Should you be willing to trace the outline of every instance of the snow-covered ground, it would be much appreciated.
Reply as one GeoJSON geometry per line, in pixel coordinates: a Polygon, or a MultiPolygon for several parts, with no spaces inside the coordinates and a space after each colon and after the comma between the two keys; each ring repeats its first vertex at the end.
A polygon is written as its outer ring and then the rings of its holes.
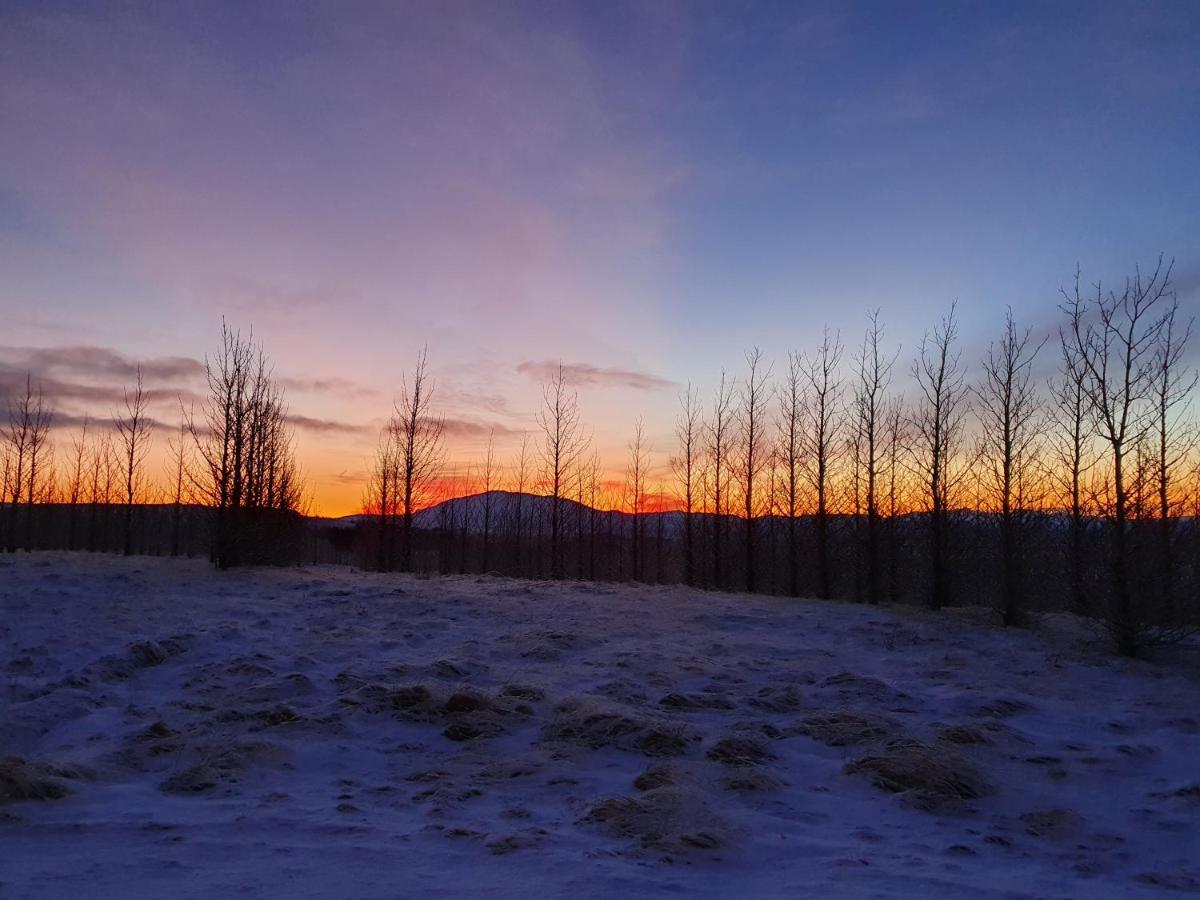
{"type": "Polygon", "coordinates": [[[446,896],[486,892],[492,896],[1162,896],[1200,889],[1200,682],[1183,666],[1115,661],[1060,620],[1053,633],[1003,632],[966,613],[946,615],[651,587],[536,583],[474,577],[425,579],[324,568],[217,573],[201,562],[37,554],[0,558],[0,762],[0,896],[446,896]]]}

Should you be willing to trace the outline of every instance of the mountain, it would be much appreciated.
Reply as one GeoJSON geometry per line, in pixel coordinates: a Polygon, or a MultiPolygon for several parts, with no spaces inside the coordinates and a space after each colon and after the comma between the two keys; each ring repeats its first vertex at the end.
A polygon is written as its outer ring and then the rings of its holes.
{"type": "MultiPolygon", "coordinates": [[[[452,523],[455,528],[462,528],[465,522],[469,533],[483,532],[485,510],[490,500],[490,526],[497,531],[508,528],[515,519],[518,509],[527,523],[536,521],[538,516],[549,517],[553,507],[553,499],[547,496],[498,490],[449,499],[414,513],[414,526],[423,529],[437,529],[452,523]]],[[[684,517],[680,511],[641,513],[644,532],[648,537],[656,534],[661,518],[665,537],[671,537],[682,534],[684,517]]],[[[373,515],[355,514],[335,519],[312,519],[318,527],[351,527],[372,521],[373,515]]],[[[563,521],[572,524],[578,514],[588,515],[592,508],[563,497],[560,501],[563,521]]],[[[607,518],[616,516],[620,522],[633,518],[631,513],[615,510],[596,510],[596,514],[607,518]]]]}

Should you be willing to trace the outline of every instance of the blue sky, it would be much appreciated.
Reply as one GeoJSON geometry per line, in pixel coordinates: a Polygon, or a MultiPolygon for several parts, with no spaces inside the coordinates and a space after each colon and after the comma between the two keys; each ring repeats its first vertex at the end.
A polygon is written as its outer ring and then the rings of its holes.
{"type": "Polygon", "coordinates": [[[979,356],[1010,303],[1021,322],[1049,328],[1059,288],[1080,264],[1089,278],[1111,279],[1167,253],[1189,309],[1200,299],[1200,4],[658,3],[6,4],[0,14],[0,320],[11,367],[23,348],[95,344],[131,358],[204,356],[224,316],[256,331],[295,387],[292,407],[331,426],[299,435],[320,493],[346,501],[403,370],[426,341],[450,414],[508,436],[530,426],[540,390],[517,366],[554,358],[616,372],[581,384],[582,407],[606,456],[618,460],[637,414],[646,415],[660,463],[667,457],[677,384],[709,386],[753,344],[781,363],[788,350],[810,348],[826,323],[858,341],[867,309],[877,308],[905,363],[923,332],[958,297],[966,359],[979,356]]]}

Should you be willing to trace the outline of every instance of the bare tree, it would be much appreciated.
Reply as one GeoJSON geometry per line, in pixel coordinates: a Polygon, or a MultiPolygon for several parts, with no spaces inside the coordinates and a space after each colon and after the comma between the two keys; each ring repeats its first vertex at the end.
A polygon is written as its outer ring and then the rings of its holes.
{"type": "Polygon", "coordinates": [[[17,549],[17,527],[19,506],[25,497],[25,550],[32,550],[33,505],[39,494],[39,487],[48,452],[48,439],[53,413],[46,402],[40,382],[35,388],[31,374],[27,372],[24,390],[10,405],[8,424],[5,437],[8,476],[6,480],[10,512],[8,542],[9,553],[17,549]]]}
{"type": "Polygon", "coordinates": [[[680,410],[676,422],[676,434],[679,452],[671,461],[678,487],[679,497],[683,507],[684,529],[684,581],[689,586],[694,586],[696,581],[695,542],[693,520],[698,500],[698,471],[700,466],[702,413],[698,397],[689,383],[684,394],[680,396],[680,410]]]}
{"type": "Polygon", "coordinates": [[[800,492],[805,394],[802,357],[798,353],[789,352],[787,373],[779,394],[779,413],[777,429],[779,435],[778,462],[782,469],[782,482],[780,486],[783,492],[782,511],[787,520],[787,547],[788,593],[794,597],[800,595],[799,578],[799,532],[800,492]]]}
{"type": "Polygon", "coordinates": [[[457,503],[450,504],[461,509],[458,519],[458,574],[465,574],[467,569],[468,539],[474,528],[476,516],[476,506],[467,499],[471,496],[474,482],[472,468],[468,463],[461,482],[457,482],[450,495],[450,500],[459,499],[457,503]]]}
{"type": "Polygon", "coordinates": [[[1186,362],[1185,354],[1192,331],[1193,319],[1177,323],[1179,308],[1178,298],[1172,293],[1171,303],[1163,319],[1159,342],[1154,356],[1152,382],[1153,428],[1156,445],[1156,470],[1154,474],[1159,525],[1159,577],[1164,620],[1171,623],[1177,617],[1174,575],[1175,563],[1173,547],[1175,537],[1176,509],[1180,501],[1174,494],[1176,474],[1188,454],[1194,439],[1194,430],[1183,419],[1190,396],[1197,382],[1197,374],[1186,362]]]}
{"type": "Polygon", "coordinates": [[[981,422],[981,456],[987,468],[985,490],[993,500],[992,506],[999,512],[1002,621],[1007,626],[1019,625],[1024,587],[1024,535],[1026,528],[1026,484],[1031,470],[1040,428],[1037,419],[1037,395],[1031,376],[1033,364],[1045,341],[1032,345],[1029,328],[1018,332],[1010,307],[1006,313],[1004,330],[998,343],[991,344],[983,363],[983,381],[975,390],[981,422]]]}
{"type": "Polygon", "coordinates": [[[902,458],[907,448],[908,435],[903,405],[895,399],[888,406],[884,416],[888,482],[887,495],[888,572],[889,598],[891,603],[898,603],[900,599],[899,572],[899,555],[898,517],[904,504],[901,494],[903,487],[901,479],[902,458]]]}
{"type": "Polygon", "coordinates": [[[718,589],[725,587],[724,570],[724,525],[728,507],[729,458],[733,427],[732,414],[733,386],[722,371],[720,384],[714,400],[712,418],[708,427],[708,452],[712,476],[711,485],[713,503],[712,518],[712,569],[714,586],[718,589]]]}
{"type": "Polygon", "coordinates": [[[170,490],[170,500],[172,507],[171,547],[170,551],[172,556],[180,556],[182,539],[182,520],[184,507],[190,500],[188,485],[188,474],[193,466],[190,458],[186,416],[180,402],[181,418],[177,437],[168,440],[168,468],[166,473],[170,490]]]}
{"type": "Polygon", "coordinates": [[[481,571],[485,573],[490,572],[491,557],[490,553],[493,521],[494,495],[496,476],[494,429],[489,431],[482,469],[483,506],[482,513],[481,557],[481,571]]]}
{"type": "Polygon", "coordinates": [[[1057,484],[1059,500],[1068,513],[1068,548],[1067,573],[1072,610],[1079,614],[1085,614],[1089,607],[1085,585],[1084,535],[1086,525],[1084,511],[1084,479],[1093,464],[1090,449],[1094,423],[1084,385],[1085,371],[1074,338],[1068,330],[1060,329],[1060,371],[1050,386],[1051,401],[1049,412],[1053,426],[1050,430],[1051,463],[1049,473],[1051,480],[1057,484]]]}
{"type": "Polygon", "coordinates": [[[780,446],[774,441],[770,446],[764,470],[766,474],[767,486],[765,502],[763,509],[766,525],[767,554],[768,558],[767,565],[768,580],[766,592],[773,595],[778,593],[778,520],[780,513],[781,461],[780,446]]]}
{"type": "Polygon", "coordinates": [[[602,469],[599,453],[594,453],[587,468],[589,532],[589,548],[588,552],[589,568],[589,578],[594,581],[597,577],[597,547],[599,523],[600,519],[598,508],[600,500],[601,476],[602,469]]]}
{"type": "Polygon", "coordinates": [[[809,385],[803,420],[803,471],[816,498],[814,521],[816,534],[817,594],[826,600],[832,596],[832,584],[829,539],[830,505],[832,472],[837,460],[841,443],[840,413],[842,385],[838,374],[843,348],[838,335],[831,335],[826,327],[821,344],[805,361],[804,375],[809,385]]]}
{"type": "Polygon", "coordinates": [[[631,555],[631,573],[634,581],[643,581],[642,560],[642,522],[644,509],[645,483],[648,466],[648,455],[642,418],[638,418],[635,424],[634,436],[628,446],[628,461],[626,471],[626,481],[628,492],[632,534],[631,555]]]}
{"type": "Polygon", "coordinates": [[[513,533],[515,542],[514,549],[517,574],[525,574],[522,553],[525,535],[524,503],[529,483],[529,467],[530,463],[529,434],[525,432],[522,436],[520,452],[514,467],[515,488],[514,519],[513,533]]]}
{"type": "Polygon", "coordinates": [[[68,549],[75,549],[77,525],[77,513],[79,505],[84,501],[86,488],[88,436],[89,418],[85,415],[78,433],[71,439],[70,454],[70,466],[66,490],[66,501],[69,507],[68,531],[67,544],[68,549]]]}
{"type": "Polygon", "coordinates": [[[1111,570],[1112,604],[1106,619],[1122,655],[1135,656],[1147,628],[1143,611],[1136,607],[1129,577],[1128,540],[1129,509],[1127,456],[1152,426],[1151,418],[1158,349],[1167,318],[1160,312],[1162,301],[1171,295],[1171,264],[1163,265],[1162,257],[1147,279],[1138,268],[1120,292],[1105,292],[1097,283],[1093,299],[1084,299],[1078,270],[1073,293],[1064,292],[1063,308],[1070,320],[1070,335],[1084,372],[1083,387],[1099,433],[1109,452],[1111,487],[1111,570]]]}
{"type": "Polygon", "coordinates": [[[855,383],[852,401],[857,435],[858,469],[864,490],[866,521],[866,597],[871,604],[879,604],[882,594],[881,586],[879,482],[883,468],[884,447],[882,419],[886,392],[890,384],[892,367],[899,352],[886,359],[880,347],[881,333],[878,308],[868,314],[868,326],[861,346],[855,360],[855,383]]]}
{"type": "Polygon", "coordinates": [[[123,409],[113,412],[113,419],[122,450],[124,492],[123,555],[130,556],[133,551],[133,516],[135,504],[142,499],[145,460],[150,448],[151,424],[147,412],[149,400],[143,385],[142,369],[139,363],[136,369],[136,378],[132,393],[127,386],[123,392],[123,409]]]}
{"type": "Polygon", "coordinates": [[[587,531],[586,526],[586,506],[588,486],[588,472],[587,467],[581,459],[579,464],[574,468],[573,479],[575,491],[575,503],[574,507],[576,536],[576,579],[581,581],[585,578],[586,562],[586,555],[585,551],[587,531]]]}
{"type": "Polygon", "coordinates": [[[660,478],[655,485],[653,494],[656,498],[653,510],[655,525],[655,583],[664,583],[666,566],[665,519],[663,503],[665,498],[665,487],[660,478]]]}
{"type": "Polygon", "coordinates": [[[402,568],[407,572],[413,569],[413,516],[415,511],[430,500],[430,492],[444,463],[444,419],[431,414],[434,385],[427,373],[427,348],[423,348],[417,358],[411,383],[406,379],[402,380],[401,395],[395,405],[392,421],[399,463],[399,499],[402,516],[401,533],[402,568]]]}
{"type": "MultiPolygon", "coordinates": [[[[11,494],[11,481],[14,476],[15,461],[7,430],[0,441],[0,491],[0,505],[9,506],[16,506],[8,504],[11,494]]],[[[14,509],[5,510],[10,516],[14,514],[14,509]]]]}
{"type": "Polygon", "coordinates": [[[929,523],[931,581],[928,605],[938,610],[949,602],[948,513],[954,491],[962,477],[962,468],[957,465],[968,401],[964,372],[960,364],[960,353],[954,347],[957,337],[956,304],[952,304],[950,311],[933,331],[923,337],[912,373],[920,391],[913,424],[916,437],[914,461],[925,486],[925,500],[929,523]]]}
{"type": "Polygon", "coordinates": [[[560,579],[563,573],[561,540],[562,536],[562,498],[572,472],[588,442],[581,425],[578,404],[578,393],[570,388],[564,367],[560,361],[551,380],[543,386],[543,407],[537,415],[536,420],[542,432],[540,451],[551,499],[550,536],[551,578],[560,579]]]}
{"type": "Polygon", "coordinates": [[[365,503],[366,511],[376,516],[378,536],[376,552],[376,565],[379,570],[388,571],[395,566],[395,525],[399,510],[400,457],[396,424],[394,418],[388,421],[381,430],[375,453],[365,503]]]}
{"type": "Polygon", "coordinates": [[[95,551],[99,548],[102,505],[107,505],[110,500],[113,468],[112,459],[112,444],[110,435],[103,434],[93,442],[88,462],[88,486],[89,518],[87,548],[90,553],[95,551]]]}
{"type": "Polygon", "coordinates": [[[738,434],[740,455],[739,472],[743,494],[745,569],[745,583],[747,591],[753,593],[757,589],[756,568],[756,541],[760,499],[756,492],[759,488],[758,480],[767,459],[765,430],[769,419],[767,411],[771,393],[769,385],[771,366],[763,367],[761,350],[755,348],[746,354],[748,373],[741,392],[738,414],[738,434]]]}
{"type": "Polygon", "coordinates": [[[199,421],[190,415],[186,424],[199,462],[190,479],[198,497],[216,510],[213,561],[222,568],[268,558],[272,551],[272,529],[283,521],[278,516],[294,513],[299,508],[301,488],[282,391],[274,380],[262,349],[223,322],[221,347],[215,356],[205,358],[208,393],[199,421]]]}
{"type": "Polygon", "coordinates": [[[25,548],[28,553],[34,547],[34,505],[45,502],[52,492],[53,474],[53,447],[49,440],[54,413],[45,400],[40,383],[33,406],[28,448],[28,473],[26,491],[26,511],[25,548]]]}

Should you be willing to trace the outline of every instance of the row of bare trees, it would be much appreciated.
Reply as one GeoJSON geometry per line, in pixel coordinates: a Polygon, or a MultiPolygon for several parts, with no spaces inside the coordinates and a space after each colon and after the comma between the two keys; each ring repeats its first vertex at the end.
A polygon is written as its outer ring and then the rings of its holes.
{"type": "MultiPolygon", "coordinates": [[[[562,579],[568,554],[579,578],[596,569],[583,550],[597,539],[585,522],[598,504],[624,512],[625,576],[647,581],[656,528],[678,559],[678,578],[691,585],[834,596],[849,583],[852,595],[872,604],[896,599],[917,587],[931,609],[963,601],[965,577],[964,534],[984,535],[1001,621],[1016,626],[1030,613],[1031,582],[1044,583],[1048,563],[1061,570],[1067,607],[1102,618],[1124,653],[1133,653],[1151,632],[1161,636],[1195,620],[1200,560],[1193,560],[1187,596],[1178,582],[1184,564],[1180,532],[1189,503],[1200,509],[1189,398],[1197,377],[1186,356],[1191,330],[1171,286],[1171,265],[1160,262],[1151,273],[1137,272],[1115,290],[1096,285],[1086,292],[1080,275],[1059,305],[1065,320],[1056,337],[1037,338],[1009,312],[975,368],[963,358],[955,305],[923,338],[911,358],[906,396],[894,378],[902,348],[888,347],[879,311],[869,313],[866,330],[849,358],[839,335],[825,331],[812,351],[791,353],[779,384],[759,350],[748,352],[742,378],[722,374],[708,404],[690,384],[682,393],[669,466],[656,465],[643,421],[635,422],[623,481],[603,487],[577,397],[561,365],[545,384],[532,445],[525,439],[506,485],[515,495],[504,540],[517,548],[546,545],[547,575],[562,579]],[[674,483],[670,529],[646,510],[665,471],[674,483]],[[524,514],[534,486],[549,499],[545,515],[524,514]],[[574,547],[568,544],[567,499],[574,499],[574,547]],[[1063,549],[1061,562],[1045,562],[1045,541],[1063,549]],[[1150,521],[1154,521],[1154,552],[1146,550],[1150,521]],[[1055,342],[1057,366],[1046,348],[1055,342]]],[[[409,535],[414,504],[402,498],[404,484],[432,485],[444,474],[445,452],[421,353],[411,391],[407,385],[383,438],[367,505],[379,513],[381,537],[394,509],[402,510],[409,535]],[[389,453],[392,446],[416,448],[416,453],[389,453]],[[390,484],[399,506],[388,506],[390,484]]],[[[497,470],[491,441],[483,465],[485,570],[496,564],[497,533],[505,527],[491,515],[497,470]]],[[[421,490],[417,508],[437,498],[421,490]]]]}
{"type": "MultiPolygon", "coordinates": [[[[877,310],[849,354],[839,335],[825,330],[810,351],[790,353],[779,381],[758,349],[749,352],[740,378],[723,372],[709,400],[690,385],[682,393],[669,465],[640,418],[635,423],[622,478],[605,474],[566,367],[560,365],[547,377],[540,406],[511,466],[498,464],[494,440],[466,474],[450,468],[446,432],[423,349],[380,436],[364,506],[370,512],[371,565],[416,570],[451,552],[445,533],[455,532],[459,567],[526,575],[682,580],[700,587],[851,597],[874,603],[917,597],[932,608],[994,596],[1002,622],[1019,625],[1049,583],[1060,584],[1065,606],[1105,621],[1122,652],[1133,654],[1149,635],[1180,633],[1195,622],[1200,584],[1200,539],[1192,516],[1200,507],[1190,399],[1197,377],[1187,355],[1191,329],[1171,285],[1171,266],[1160,261],[1151,273],[1136,272],[1115,290],[1076,279],[1061,297],[1062,328],[1042,339],[1008,313],[977,366],[964,361],[955,306],[926,334],[910,357],[908,385],[896,383],[902,348],[889,346],[877,310]],[[436,521],[418,520],[421,511],[449,496],[481,492],[476,506],[445,506],[436,521]]],[[[260,346],[223,325],[220,351],[206,361],[207,389],[198,411],[180,408],[178,433],[151,419],[140,369],[108,424],[84,422],[57,468],[49,436],[55,415],[32,377],[11,403],[1,462],[5,546],[30,545],[34,506],[50,501],[91,510],[86,547],[97,549],[95,522],[119,511],[119,541],[103,540],[104,548],[134,552],[137,510],[153,497],[145,469],[152,438],[169,429],[164,497],[175,512],[171,546],[179,548],[185,508],[198,504],[212,511],[212,556],[219,566],[275,559],[301,504],[300,480],[284,396],[260,346]]],[[[79,545],[72,513],[69,546],[79,545]]]]}
{"type": "Polygon", "coordinates": [[[279,558],[281,549],[273,545],[283,526],[301,506],[301,486],[286,406],[262,347],[223,324],[221,349],[206,361],[206,390],[198,412],[178,406],[179,423],[173,429],[150,416],[151,392],[146,388],[140,365],[108,420],[83,419],[57,461],[50,438],[56,412],[31,373],[25,380],[24,390],[11,400],[0,452],[7,550],[48,546],[133,553],[162,543],[147,536],[165,524],[163,512],[169,511],[169,551],[174,555],[195,544],[199,521],[209,534],[208,547],[214,561],[222,567],[279,558]],[[165,472],[156,480],[147,469],[157,431],[168,431],[165,472]],[[199,505],[212,513],[198,517],[190,513],[199,505]],[[153,522],[138,522],[154,509],[153,522]]]}
{"type": "Polygon", "coordinates": [[[282,390],[261,347],[223,322],[221,347],[214,356],[206,358],[207,401],[198,417],[190,412],[183,419],[196,453],[196,465],[186,471],[192,488],[203,504],[215,510],[213,561],[221,568],[276,559],[281,528],[286,533],[301,502],[301,484],[282,390]]]}
{"type": "MultiPolygon", "coordinates": [[[[414,558],[413,523],[415,513],[435,500],[434,487],[445,461],[444,420],[431,413],[434,396],[434,385],[427,372],[427,352],[423,349],[418,357],[411,380],[406,377],[402,383],[400,396],[382,431],[368,487],[366,505],[378,518],[377,567],[383,570],[395,569],[398,561],[402,569],[412,571],[414,558]]],[[[493,453],[489,446],[485,480],[489,492],[491,486],[493,453]]]]}

